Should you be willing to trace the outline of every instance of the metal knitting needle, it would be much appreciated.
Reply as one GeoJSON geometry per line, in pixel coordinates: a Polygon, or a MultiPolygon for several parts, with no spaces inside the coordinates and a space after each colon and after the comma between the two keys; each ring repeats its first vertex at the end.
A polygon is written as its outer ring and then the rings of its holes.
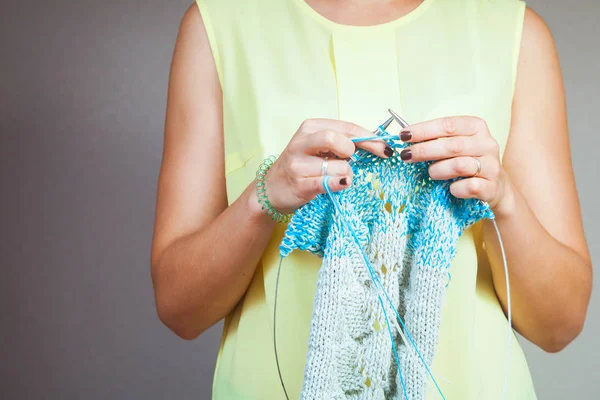
{"type": "Polygon", "coordinates": [[[377,134],[379,134],[378,135],[382,133],[382,131],[385,131],[393,121],[395,119],[392,113],[392,117],[391,117],[387,120],[372,133],[377,134]]]}
{"type": "MultiPolygon", "coordinates": [[[[391,117],[378,127],[374,132],[372,133],[378,136],[384,135],[386,130],[392,122],[396,119],[392,113],[392,117],[391,117]]],[[[364,150],[360,149],[359,149],[351,156],[348,162],[351,164],[359,160],[365,152],[364,150]]]]}
{"type": "Polygon", "coordinates": [[[401,127],[403,129],[407,127],[408,123],[394,111],[388,108],[388,110],[393,116],[381,126],[377,129],[379,130],[373,133],[377,135],[372,137],[358,138],[354,138],[351,140],[355,143],[366,141],[373,140],[380,138],[380,140],[394,139],[396,135],[389,135],[385,136],[384,134],[391,120],[395,120],[401,127]],[[384,138],[381,138],[383,134],[384,138]]]}
{"type": "Polygon", "coordinates": [[[393,119],[397,121],[398,123],[403,129],[407,127],[408,125],[408,123],[395,112],[391,109],[388,109],[389,113],[391,114],[393,119]]]}

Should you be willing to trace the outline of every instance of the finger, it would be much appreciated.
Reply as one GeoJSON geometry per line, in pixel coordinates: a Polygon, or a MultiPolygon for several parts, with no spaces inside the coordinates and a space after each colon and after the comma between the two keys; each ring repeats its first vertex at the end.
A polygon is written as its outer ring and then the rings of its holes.
{"type": "Polygon", "coordinates": [[[307,170],[309,174],[305,177],[315,177],[324,175],[328,175],[334,177],[352,176],[353,174],[352,169],[350,165],[347,161],[343,160],[327,159],[326,165],[323,158],[317,157],[311,157],[308,161],[307,170]],[[324,164],[326,168],[325,173],[323,173],[322,169],[324,164]]]}
{"type": "Polygon", "coordinates": [[[480,169],[478,176],[482,178],[489,178],[484,174],[482,157],[478,162],[478,158],[469,156],[467,157],[457,157],[438,161],[429,166],[428,172],[430,177],[435,180],[447,180],[460,177],[473,177],[478,171],[480,169]]]}
{"type": "Polygon", "coordinates": [[[308,135],[301,139],[301,144],[304,154],[315,156],[322,154],[332,153],[340,158],[348,158],[356,151],[356,147],[346,135],[332,130],[326,130],[324,131],[319,131],[308,135]]]}
{"type": "MultiPolygon", "coordinates": [[[[394,155],[394,150],[388,144],[381,140],[371,140],[355,143],[356,147],[363,149],[371,153],[383,158],[388,158],[394,155]]],[[[370,135],[373,136],[373,134],[370,135]]]]}
{"type": "Polygon", "coordinates": [[[475,178],[462,179],[455,182],[450,185],[450,191],[453,196],[464,199],[472,198],[476,198],[486,202],[490,202],[496,197],[497,185],[491,181],[478,177],[473,177],[475,178]]]}
{"type": "Polygon", "coordinates": [[[300,131],[307,133],[308,134],[326,130],[331,130],[351,136],[363,137],[373,135],[370,131],[365,128],[355,124],[345,121],[330,119],[308,119],[301,124],[300,131]]]}
{"type": "MultiPolygon", "coordinates": [[[[300,131],[310,134],[314,134],[323,131],[332,131],[344,134],[348,137],[352,138],[373,137],[374,133],[361,126],[346,121],[327,119],[312,119],[304,121],[301,126],[300,131]]],[[[382,157],[391,157],[393,154],[393,149],[381,140],[371,140],[358,143],[355,144],[356,147],[360,148],[382,157]]]]}
{"type": "Polygon", "coordinates": [[[323,158],[312,156],[297,157],[288,165],[286,167],[288,174],[298,179],[316,177],[324,175],[336,176],[352,176],[353,174],[352,170],[348,162],[344,160],[328,159],[327,162],[325,174],[322,173],[322,168],[325,162],[323,158]]]}
{"type": "MultiPolygon", "coordinates": [[[[325,180],[325,176],[319,176],[317,177],[305,178],[298,183],[298,189],[304,200],[309,201],[313,199],[316,195],[326,193],[324,185],[325,180]]],[[[347,176],[343,176],[341,177],[328,177],[327,182],[332,192],[336,192],[348,188],[351,184],[351,177],[347,176]]]]}
{"type": "Polygon", "coordinates": [[[411,125],[401,131],[400,135],[400,139],[405,142],[415,143],[439,138],[455,136],[472,136],[483,130],[487,129],[487,125],[481,118],[469,116],[456,116],[452,117],[446,117],[411,125]]]}
{"type": "Polygon", "coordinates": [[[472,136],[470,137],[463,137],[443,138],[432,140],[425,142],[418,143],[405,149],[401,153],[401,159],[405,161],[417,162],[424,161],[432,161],[446,159],[461,156],[482,156],[486,150],[481,144],[481,140],[472,136]]]}

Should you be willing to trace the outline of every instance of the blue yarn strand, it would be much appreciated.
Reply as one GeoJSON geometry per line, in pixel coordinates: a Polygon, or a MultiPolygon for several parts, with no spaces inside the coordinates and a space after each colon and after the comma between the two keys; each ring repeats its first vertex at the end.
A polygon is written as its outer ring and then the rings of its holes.
{"type": "MultiPolygon", "coordinates": [[[[338,213],[342,219],[344,224],[351,234],[356,244],[367,267],[372,280],[374,281],[374,271],[360,244],[359,240],[355,233],[351,228],[339,204],[333,195],[329,187],[329,176],[325,176],[323,182],[324,187],[338,213]]],[[[378,299],[380,303],[383,312],[391,342],[394,355],[405,399],[408,400],[407,389],[403,377],[400,362],[397,353],[395,343],[384,304],[381,296],[377,294],[378,299]]],[[[394,308],[392,303],[390,307],[394,308]]],[[[380,289],[385,290],[381,287],[380,289]]]]}
{"type": "MultiPolygon", "coordinates": [[[[390,298],[374,270],[364,251],[356,234],[348,222],[339,202],[337,200],[329,187],[329,176],[325,176],[323,180],[323,185],[325,190],[347,229],[351,234],[367,267],[372,279],[383,293],[394,312],[397,318],[418,356],[425,368],[429,376],[432,380],[441,397],[445,400],[445,396],[443,395],[442,391],[434,377],[431,371],[419,350],[414,340],[407,329],[403,321],[390,298]]],[[[397,359],[399,373],[401,374],[401,368],[398,360],[397,359]]],[[[384,314],[387,321],[387,315],[384,307],[384,314]]],[[[382,302],[381,297],[378,295],[380,302],[382,302]]],[[[392,338],[392,344],[394,347],[394,342],[392,338]]],[[[402,377],[401,382],[403,383],[402,377]]]]}
{"type": "Polygon", "coordinates": [[[398,366],[399,376],[405,399],[408,400],[408,396],[406,386],[400,366],[400,363],[395,343],[391,329],[389,321],[381,296],[378,295],[378,298],[383,311],[384,311],[384,315],[386,322],[387,329],[389,334],[392,345],[392,348],[397,366],[398,366]]]}
{"type": "Polygon", "coordinates": [[[391,140],[398,139],[398,135],[386,135],[384,136],[375,136],[356,138],[352,138],[351,141],[355,143],[357,143],[374,140],[391,140]]]}

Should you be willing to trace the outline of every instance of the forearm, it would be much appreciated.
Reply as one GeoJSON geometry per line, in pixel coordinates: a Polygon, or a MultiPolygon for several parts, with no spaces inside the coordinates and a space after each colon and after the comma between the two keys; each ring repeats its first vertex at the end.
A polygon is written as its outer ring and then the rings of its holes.
{"type": "Polygon", "coordinates": [[[275,223],[261,210],[255,195],[254,184],[251,184],[238,199],[205,228],[177,240],[165,250],[152,269],[158,313],[162,321],[181,337],[188,339],[193,339],[229,313],[245,293],[251,281],[260,258],[269,240],[275,223]]]}
{"type": "MultiPolygon", "coordinates": [[[[547,351],[554,352],[562,349],[579,334],[582,328],[591,292],[591,268],[588,261],[571,248],[555,239],[541,224],[523,196],[519,191],[511,188],[509,198],[503,209],[496,212],[496,221],[501,234],[507,258],[509,275],[514,326],[521,334],[547,351]]],[[[506,311],[507,302],[504,267],[495,229],[490,221],[486,221],[484,227],[484,237],[487,251],[491,261],[493,281],[498,297],[506,311]]]]}

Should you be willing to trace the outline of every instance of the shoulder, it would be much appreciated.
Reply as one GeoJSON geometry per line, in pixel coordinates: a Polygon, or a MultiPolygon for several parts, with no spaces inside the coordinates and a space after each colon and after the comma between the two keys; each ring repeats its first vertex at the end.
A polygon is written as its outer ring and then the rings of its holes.
{"type": "Polygon", "coordinates": [[[221,14],[232,17],[236,15],[242,7],[249,3],[253,3],[253,1],[225,0],[195,0],[187,9],[182,19],[181,27],[190,28],[196,27],[196,29],[201,28],[210,23],[210,20],[221,14]]]}
{"type": "Polygon", "coordinates": [[[515,89],[515,105],[519,106],[516,111],[536,104],[535,109],[541,108],[538,102],[553,103],[555,107],[562,109],[564,101],[564,92],[560,62],[554,40],[549,27],[543,19],[535,12],[527,7],[524,18],[517,72],[517,83],[515,89]]]}
{"type": "Polygon", "coordinates": [[[227,19],[231,22],[238,16],[245,17],[253,13],[270,10],[281,2],[274,2],[271,0],[195,0],[187,11],[195,10],[191,13],[200,11],[200,14],[205,18],[212,18],[216,16],[227,19]]]}
{"type": "Polygon", "coordinates": [[[522,57],[541,56],[549,56],[555,54],[555,44],[549,27],[542,17],[530,8],[526,8],[523,26],[523,30],[521,42],[521,53],[522,57]]]}
{"type": "MultiPolygon", "coordinates": [[[[548,25],[541,16],[531,9],[527,8],[524,17],[513,105],[513,124],[517,127],[527,125],[527,129],[514,129],[520,132],[518,136],[537,135],[541,134],[538,126],[542,126],[549,121],[553,121],[553,126],[562,126],[564,132],[555,134],[560,135],[567,131],[566,118],[565,97],[562,74],[558,53],[552,34],[548,25]]],[[[548,142],[553,130],[552,125],[543,129],[544,143],[548,142]]],[[[532,140],[539,141],[540,137],[536,136],[532,140]]]]}
{"type": "Polygon", "coordinates": [[[526,91],[533,90],[539,90],[539,85],[548,86],[558,86],[562,85],[562,80],[560,64],[558,55],[553,37],[549,27],[542,17],[528,7],[525,12],[521,39],[520,50],[517,73],[518,82],[517,89],[517,94],[520,88],[526,91]]]}
{"type": "MultiPolygon", "coordinates": [[[[216,16],[214,11],[220,9],[211,1],[201,0],[197,0],[187,8],[181,20],[176,47],[188,47],[191,53],[201,54],[203,57],[214,56],[214,61],[218,64],[219,60],[215,37],[215,21],[216,16]]],[[[231,0],[221,0],[224,4],[234,2],[231,0]]]]}
{"type": "Polygon", "coordinates": [[[171,67],[171,86],[180,88],[179,83],[184,82],[186,83],[180,86],[184,89],[196,85],[202,85],[217,88],[216,84],[218,75],[217,71],[216,58],[214,57],[205,22],[195,3],[185,11],[182,17],[175,45],[171,67]]]}
{"type": "Polygon", "coordinates": [[[180,25],[180,37],[183,35],[191,35],[200,34],[200,38],[206,38],[204,21],[201,13],[199,10],[199,6],[197,2],[190,5],[185,12],[182,18],[180,25]]]}
{"type": "Polygon", "coordinates": [[[252,23],[262,19],[272,14],[276,14],[279,9],[275,9],[274,5],[287,2],[273,2],[269,0],[195,0],[188,8],[183,17],[182,24],[182,29],[193,29],[206,31],[210,40],[213,41],[218,37],[234,35],[242,37],[247,34],[247,30],[252,23]]]}

